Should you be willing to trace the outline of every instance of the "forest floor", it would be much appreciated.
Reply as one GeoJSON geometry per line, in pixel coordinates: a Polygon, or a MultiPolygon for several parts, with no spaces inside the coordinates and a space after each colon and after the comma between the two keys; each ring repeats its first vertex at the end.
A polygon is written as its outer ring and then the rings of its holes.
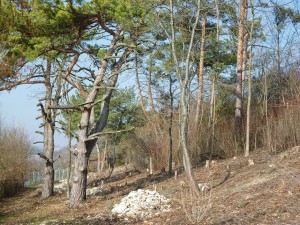
{"type": "Polygon", "coordinates": [[[208,168],[203,167],[194,168],[195,177],[198,183],[206,183],[213,186],[212,190],[204,192],[198,197],[194,196],[190,190],[184,173],[179,174],[177,179],[158,173],[151,177],[147,176],[146,172],[129,176],[119,171],[105,184],[111,190],[109,194],[88,197],[85,203],[75,209],[69,209],[66,193],[57,194],[49,199],[42,199],[35,194],[37,190],[29,189],[15,197],[0,199],[0,224],[150,224],[231,224],[259,224],[263,225],[272,224],[300,224],[300,147],[296,147],[276,155],[258,150],[251,154],[249,158],[240,157],[224,160],[217,160],[208,168]],[[133,190],[139,189],[158,190],[158,192],[171,200],[171,210],[160,214],[152,218],[138,221],[131,219],[127,220],[116,218],[111,214],[111,210],[115,204],[120,202],[120,199],[133,190]],[[249,159],[253,160],[254,164],[249,163],[249,159]]]}

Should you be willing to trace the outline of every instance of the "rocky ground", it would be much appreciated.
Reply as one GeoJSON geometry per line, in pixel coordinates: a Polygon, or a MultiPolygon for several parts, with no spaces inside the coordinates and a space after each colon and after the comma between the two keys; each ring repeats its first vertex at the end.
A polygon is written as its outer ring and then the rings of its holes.
{"type": "Polygon", "coordinates": [[[89,195],[87,201],[76,209],[69,209],[65,190],[59,190],[54,197],[44,200],[39,197],[37,190],[27,190],[16,197],[0,200],[0,224],[7,224],[217,224],[259,224],[263,225],[272,224],[300,224],[300,148],[296,147],[279,154],[273,154],[259,150],[251,154],[250,158],[239,157],[215,162],[208,168],[202,166],[194,169],[196,179],[203,191],[200,196],[195,196],[190,190],[184,173],[179,174],[177,179],[165,175],[158,172],[150,178],[146,172],[131,174],[120,171],[103,183],[96,179],[89,179],[89,195]]]}

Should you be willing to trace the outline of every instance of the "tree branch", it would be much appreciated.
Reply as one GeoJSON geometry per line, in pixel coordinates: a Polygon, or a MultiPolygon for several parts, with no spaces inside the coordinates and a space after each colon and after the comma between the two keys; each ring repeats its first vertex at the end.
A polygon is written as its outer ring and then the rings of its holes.
{"type": "Polygon", "coordinates": [[[116,34],[113,30],[110,29],[106,26],[104,21],[103,20],[101,15],[99,16],[98,17],[98,21],[103,30],[104,30],[108,33],[113,36],[117,35],[116,34]]]}
{"type": "Polygon", "coordinates": [[[49,158],[44,155],[45,154],[40,153],[36,154],[41,158],[44,159],[47,163],[51,163],[50,162],[49,158]]]}
{"type": "Polygon", "coordinates": [[[88,141],[94,140],[99,138],[99,137],[103,135],[114,134],[129,132],[135,129],[135,127],[132,127],[132,128],[124,130],[113,131],[101,132],[95,133],[91,135],[86,139],[85,138],[85,142],[88,141]]]}
{"type": "Polygon", "coordinates": [[[0,91],[9,90],[10,90],[17,87],[17,86],[27,84],[35,84],[44,83],[46,82],[41,80],[33,81],[29,80],[35,77],[34,76],[30,76],[22,80],[10,83],[9,85],[8,83],[4,84],[1,88],[0,86],[0,91]]]}
{"type": "Polygon", "coordinates": [[[80,112],[81,108],[82,107],[76,106],[66,106],[54,105],[50,105],[49,107],[48,105],[48,109],[58,109],[69,110],[67,109],[79,110],[80,112]]]}

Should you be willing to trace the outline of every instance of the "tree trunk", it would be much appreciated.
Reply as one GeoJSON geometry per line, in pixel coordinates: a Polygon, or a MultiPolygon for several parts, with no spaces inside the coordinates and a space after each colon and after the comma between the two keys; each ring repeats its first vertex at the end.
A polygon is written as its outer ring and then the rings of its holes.
{"type": "Polygon", "coordinates": [[[86,99],[86,104],[84,110],[82,111],[80,125],[79,124],[78,142],[77,151],[74,155],[74,175],[72,187],[70,203],[70,207],[75,207],[79,205],[82,201],[86,199],[87,168],[88,164],[88,159],[92,151],[96,144],[98,137],[92,139],[88,139],[89,136],[95,134],[102,132],[106,125],[109,113],[109,106],[113,91],[116,85],[121,68],[126,61],[127,58],[130,53],[128,49],[123,52],[119,60],[112,65],[111,73],[107,87],[107,91],[104,93],[103,100],[101,106],[101,110],[100,115],[96,123],[93,128],[89,132],[89,123],[91,116],[91,110],[95,101],[97,95],[99,91],[99,87],[102,83],[108,66],[108,59],[115,53],[116,49],[116,44],[120,37],[121,30],[114,36],[114,37],[111,43],[109,52],[106,55],[102,61],[101,67],[98,72],[91,91],[86,99]]]}
{"type": "MultiPolygon", "coordinates": [[[[216,81],[218,74],[217,75],[215,70],[215,74],[212,75],[211,95],[210,108],[209,126],[210,130],[209,145],[210,155],[210,159],[211,161],[214,153],[215,129],[215,114],[216,94],[216,90],[215,92],[216,86],[216,81]]],[[[216,44],[217,54],[216,59],[217,63],[219,63],[219,59],[220,57],[219,52],[219,48],[220,28],[220,15],[218,2],[219,1],[215,0],[216,7],[217,21],[216,44]]]]}
{"type": "Polygon", "coordinates": [[[186,86],[181,88],[181,95],[180,99],[181,107],[180,130],[180,140],[183,150],[183,161],[184,167],[189,179],[192,190],[193,188],[194,193],[198,195],[199,194],[199,190],[196,182],[194,176],[191,164],[191,162],[189,154],[187,142],[188,122],[188,102],[189,102],[187,98],[188,94],[187,95],[188,87],[187,89],[186,86]]]}
{"type": "Polygon", "coordinates": [[[50,123],[47,122],[44,126],[44,154],[46,157],[46,163],[44,171],[44,181],[42,194],[42,198],[47,198],[53,195],[54,179],[53,157],[54,147],[54,141],[53,137],[54,131],[53,133],[53,128],[50,123]]]}
{"type": "Polygon", "coordinates": [[[140,100],[140,104],[144,115],[149,123],[150,123],[154,130],[156,137],[158,136],[158,130],[155,124],[151,118],[148,114],[145,108],[144,101],[142,93],[142,91],[139,78],[138,65],[138,60],[136,55],[135,57],[135,65],[136,79],[138,90],[140,100]]]}
{"type": "Polygon", "coordinates": [[[190,41],[186,57],[185,65],[185,69],[184,76],[182,75],[177,57],[175,46],[175,34],[174,23],[173,0],[170,0],[170,15],[171,31],[172,35],[171,43],[172,53],[178,79],[180,82],[180,119],[179,123],[180,127],[180,137],[179,137],[183,150],[183,162],[185,170],[188,176],[191,187],[193,191],[196,195],[199,195],[199,190],[194,178],[190,159],[189,154],[187,142],[188,122],[189,110],[188,112],[189,104],[189,98],[190,86],[192,79],[190,72],[190,59],[191,55],[192,47],[194,43],[195,33],[198,22],[200,15],[200,0],[197,1],[197,13],[195,17],[195,22],[192,29],[190,41]]]}
{"type": "Polygon", "coordinates": [[[204,56],[205,46],[206,28],[206,14],[203,14],[202,28],[201,41],[200,55],[199,70],[198,81],[199,85],[199,89],[197,101],[196,115],[195,120],[195,126],[198,128],[200,121],[201,123],[202,113],[203,109],[202,111],[203,89],[203,84],[204,66],[204,56]]]}
{"type": "Polygon", "coordinates": [[[101,156],[100,149],[98,143],[96,143],[97,155],[97,172],[99,178],[101,175],[101,156]]]}
{"type": "Polygon", "coordinates": [[[249,63],[248,82],[248,93],[247,112],[246,133],[246,142],[245,151],[244,153],[245,157],[248,157],[250,152],[250,125],[251,107],[251,93],[252,95],[251,87],[252,89],[251,83],[251,79],[252,65],[253,57],[252,53],[253,45],[253,39],[254,21],[254,4],[253,0],[251,0],[251,5],[252,17],[250,35],[250,46],[249,63]]]}
{"type": "Polygon", "coordinates": [[[153,175],[153,161],[151,156],[150,155],[149,162],[149,174],[152,175],[153,175]]]}
{"type": "Polygon", "coordinates": [[[246,79],[247,63],[248,41],[248,37],[249,35],[247,30],[245,30],[244,41],[243,56],[242,77],[242,99],[244,100],[245,84],[246,79]]]}
{"type": "Polygon", "coordinates": [[[210,109],[209,125],[210,131],[209,144],[210,156],[210,160],[211,160],[214,153],[214,141],[215,119],[215,75],[213,75],[211,89],[210,109]]]}
{"type": "Polygon", "coordinates": [[[54,127],[52,122],[51,109],[47,109],[49,108],[47,107],[51,105],[52,89],[50,81],[51,73],[51,62],[48,58],[47,63],[45,77],[45,87],[46,91],[45,102],[45,108],[42,107],[42,111],[44,123],[44,154],[46,163],[44,171],[44,181],[42,194],[42,198],[47,198],[53,195],[54,179],[53,157],[54,147],[54,127]]]}
{"type": "Polygon", "coordinates": [[[173,140],[172,133],[173,115],[173,96],[172,85],[173,83],[172,76],[170,73],[169,83],[170,81],[169,92],[170,98],[169,119],[169,128],[168,132],[169,138],[169,171],[169,175],[172,175],[172,171],[173,153],[173,140]]]}
{"type": "Polygon", "coordinates": [[[71,117],[69,117],[69,123],[68,138],[68,142],[69,158],[68,166],[67,183],[67,197],[69,200],[70,196],[70,181],[71,173],[72,163],[71,146],[72,137],[71,134],[71,117]]]}
{"type": "Polygon", "coordinates": [[[244,34],[246,18],[246,11],[247,1],[249,0],[241,0],[240,3],[240,19],[239,24],[238,39],[237,60],[237,70],[236,87],[235,96],[236,94],[235,113],[235,128],[236,140],[239,146],[241,145],[242,137],[242,120],[243,106],[242,91],[243,93],[242,86],[242,80],[243,62],[244,34]]]}
{"type": "Polygon", "coordinates": [[[243,45],[243,57],[242,74],[242,98],[244,101],[245,84],[246,75],[247,67],[247,56],[249,33],[247,27],[248,8],[248,0],[245,0],[245,5],[246,3],[245,10],[245,23],[244,28],[243,45]]]}
{"type": "Polygon", "coordinates": [[[151,84],[152,78],[152,72],[150,67],[149,71],[148,86],[148,92],[150,103],[152,114],[152,115],[155,119],[155,122],[152,122],[155,124],[156,128],[159,131],[157,132],[161,132],[161,129],[159,120],[159,116],[155,109],[155,107],[153,97],[151,84]]]}
{"type": "Polygon", "coordinates": [[[72,207],[76,206],[81,202],[86,199],[86,191],[87,177],[88,157],[87,152],[86,145],[83,139],[79,139],[78,145],[77,148],[77,152],[73,155],[75,155],[74,162],[74,174],[71,192],[70,205],[72,207]]]}
{"type": "Polygon", "coordinates": [[[103,172],[105,163],[105,159],[107,155],[107,149],[108,143],[108,139],[106,136],[105,143],[104,152],[102,158],[101,167],[100,171],[103,172]]]}

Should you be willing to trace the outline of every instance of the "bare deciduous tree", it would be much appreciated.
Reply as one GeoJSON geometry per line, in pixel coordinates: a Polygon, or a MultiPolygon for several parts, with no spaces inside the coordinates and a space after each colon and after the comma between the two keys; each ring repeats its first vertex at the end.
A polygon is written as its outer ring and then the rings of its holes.
{"type": "Polygon", "coordinates": [[[190,63],[192,50],[194,42],[196,28],[199,20],[200,14],[200,0],[197,1],[196,15],[195,15],[190,38],[190,42],[188,48],[185,58],[184,67],[184,72],[181,71],[180,64],[178,59],[176,50],[175,45],[175,36],[174,15],[174,11],[173,0],[170,0],[170,12],[171,34],[171,49],[176,70],[176,74],[178,78],[180,85],[180,122],[179,120],[180,126],[180,142],[183,149],[183,161],[184,167],[190,181],[191,186],[193,190],[198,196],[199,190],[194,178],[189,153],[187,139],[188,128],[189,108],[190,85],[192,80],[193,76],[190,71],[190,63]]]}

